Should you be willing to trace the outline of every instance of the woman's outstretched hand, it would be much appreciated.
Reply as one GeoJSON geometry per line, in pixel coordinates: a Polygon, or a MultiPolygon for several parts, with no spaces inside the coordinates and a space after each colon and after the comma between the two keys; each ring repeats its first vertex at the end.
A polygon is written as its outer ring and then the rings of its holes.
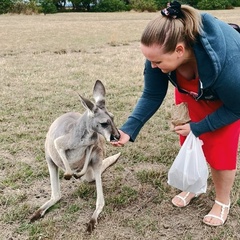
{"type": "Polygon", "coordinates": [[[120,139],[117,141],[111,141],[110,143],[114,146],[119,147],[123,147],[124,145],[125,144],[129,141],[130,137],[129,135],[120,130],[119,131],[120,135],[120,139]]]}

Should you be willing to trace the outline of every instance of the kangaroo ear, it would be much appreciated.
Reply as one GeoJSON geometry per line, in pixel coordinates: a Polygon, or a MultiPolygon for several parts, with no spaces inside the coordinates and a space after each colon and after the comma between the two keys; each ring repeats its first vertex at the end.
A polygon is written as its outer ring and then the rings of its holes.
{"type": "Polygon", "coordinates": [[[94,105],[95,107],[94,103],[93,103],[89,100],[85,98],[80,95],[79,95],[81,102],[83,106],[86,110],[90,110],[92,113],[94,110],[94,105]]]}
{"type": "Polygon", "coordinates": [[[93,91],[93,97],[97,105],[102,108],[105,106],[105,96],[106,92],[105,88],[103,84],[100,80],[97,80],[94,86],[93,91]]]}

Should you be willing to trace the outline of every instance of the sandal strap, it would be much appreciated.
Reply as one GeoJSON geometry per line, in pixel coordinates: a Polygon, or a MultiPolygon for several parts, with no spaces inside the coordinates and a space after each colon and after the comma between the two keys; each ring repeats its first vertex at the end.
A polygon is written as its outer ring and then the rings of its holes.
{"type": "Polygon", "coordinates": [[[220,202],[216,200],[215,199],[215,203],[219,205],[223,208],[228,208],[229,210],[230,206],[230,200],[228,205],[227,205],[220,202]]]}
{"type": "Polygon", "coordinates": [[[230,206],[230,200],[228,205],[227,205],[220,202],[216,200],[215,199],[215,203],[221,206],[221,211],[220,216],[219,220],[220,219],[224,222],[223,218],[225,211],[225,209],[229,210],[230,206]]]}
{"type": "Polygon", "coordinates": [[[181,199],[183,202],[184,203],[183,206],[186,206],[186,198],[189,196],[190,192],[187,192],[185,196],[183,197],[179,195],[176,195],[176,197],[181,199]]]}
{"type": "MultiPolygon", "coordinates": [[[[174,196],[178,198],[179,198],[183,201],[184,205],[183,204],[184,207],[189,204],[189,203],[191,200],[188,202],[186,202],[187,197],[188,197],[191,192],[187,192],[184,197],[183,197],[179,195],[174,196]]],[[[192,197],[195,198],[199,196],[201,194],[194,194],[196,195],[192,197]]]]}

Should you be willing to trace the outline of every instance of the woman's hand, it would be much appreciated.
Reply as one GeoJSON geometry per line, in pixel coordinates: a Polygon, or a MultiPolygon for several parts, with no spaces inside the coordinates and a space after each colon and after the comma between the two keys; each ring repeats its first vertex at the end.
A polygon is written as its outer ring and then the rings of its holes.
{"type": "Polygon", "coordinates": [[[110,143],[114,146],[119,147],[123,147],[124,145],[125,144],[129,141],[130,137],[130,136],[123,132],[124,131],[119,130],[120,135],[120,139],[117,141],[111,141],[110,143]]]}
{"type": "Polygon", "coordinates": [[[178,134],[183,136],[187,136],[190,132],[191,131],[190,126],[190,125],[188,122],[187,124],[181,125],[176,126],[174,129],[174,131],[178,134]]]}

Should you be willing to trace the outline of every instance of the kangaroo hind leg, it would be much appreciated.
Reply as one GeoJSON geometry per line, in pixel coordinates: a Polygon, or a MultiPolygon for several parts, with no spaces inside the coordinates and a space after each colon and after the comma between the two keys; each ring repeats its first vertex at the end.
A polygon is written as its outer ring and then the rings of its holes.
{"type": "Polygon", "coordinates": [[[51,192],[51,199],[49,200],[45,203],[30,217],[30,221],[32,222],[42,217],[44,217],[43,216],[47,210],[61,199],[60,185],[59,178],[59,170],[58,168],[53,162],[50,158],[47,158],[49,172],[50,174],[51,192]]]}

